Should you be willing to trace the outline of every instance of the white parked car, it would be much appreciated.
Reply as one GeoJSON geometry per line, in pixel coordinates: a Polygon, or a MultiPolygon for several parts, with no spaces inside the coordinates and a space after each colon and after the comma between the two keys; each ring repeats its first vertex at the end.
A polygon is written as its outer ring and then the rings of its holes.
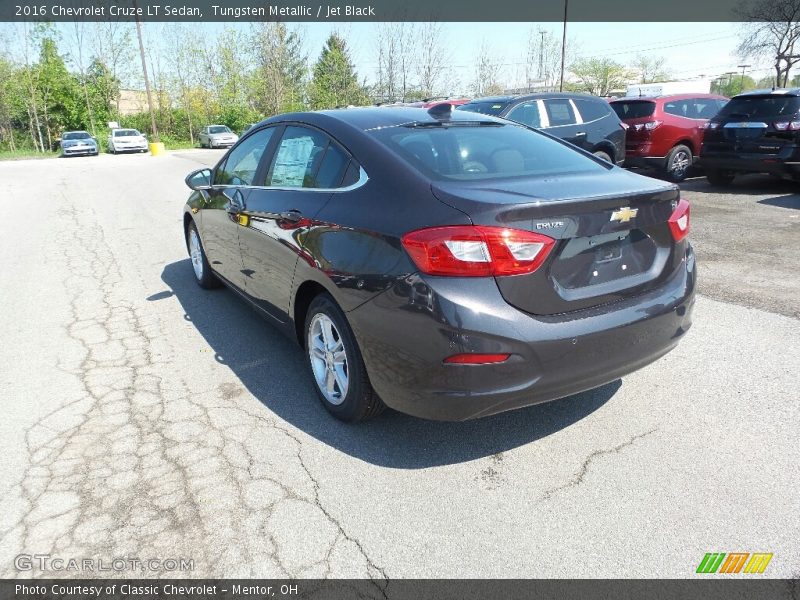
{"type": "Polygon", "coordinates": [[[112,153],[125,152],[146,152],[148,149],[148,142],[144,134],[135,129],[121,129],[114,129],[110,132],[107,143],[108,150],[112,153]]]}
{"type": "Polygon", "coordinates": [[[228,127],[224,125],[210,125],[202,128],[199,134],[200,147],[217,148],[230,147],[238,141],[239,137],[228,127]]]}

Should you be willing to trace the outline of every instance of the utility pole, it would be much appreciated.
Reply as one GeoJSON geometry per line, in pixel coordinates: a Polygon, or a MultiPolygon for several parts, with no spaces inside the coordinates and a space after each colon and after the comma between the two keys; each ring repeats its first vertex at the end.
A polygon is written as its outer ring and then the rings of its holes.
{"type": "Polygon", "coordinates": [[[564,0],[564,15],[562,39],[561,59],[560,78],[559,91],[563,91],[564,78],[565,62],[566,40],[567,27],[568,9],[568,0],[564,0]]]}
{"type": "Polygon", "coordinates": [[[744,90],[743,89],[743,79],[745,74],[745,70],[753,65],[745,64],[747,65],[738,65],[738,68],[741,68],[742,70],[740,81],[740,91],[744,90]]]}
{"type": "Polygon", "coordinates": [[[545,31],[541,30],[540,32],[541,38],[540,44],[539,61],[537,79],[541,81],[543,78],[543,66],[545,35],[545,31]]]}
{"type": "Polygon", "coordinates": [[[145,86],[149,112],[151,120],[152,133],[154,142],[158,142],[159,139],[153,107],[152,97],[147,68],[140,19],[138,15],[138,9],[137,0],[133,0],[133,4],[135,11],[135,18],[138,41],[143,72],[145,86]]]}

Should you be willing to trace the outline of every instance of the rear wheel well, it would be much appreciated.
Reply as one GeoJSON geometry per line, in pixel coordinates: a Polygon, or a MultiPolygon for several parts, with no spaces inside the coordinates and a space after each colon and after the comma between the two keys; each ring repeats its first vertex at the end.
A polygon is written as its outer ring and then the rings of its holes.
{"type": "Polygon", "coordinates": [[[306,281],[297,290],[293,307],[293,315],[295,330],[298,342],[301,347],[305,347],[304,331],[305,327],[305,318],[309,307],[314,298],[323,293],[328,292],[323,285],[313,281],[306,281]]]}
{"type": "Polygon", "coordinates": [[[693,157],[696,156],[696,152],[691,141],[687,139],[686,139],[678,141],[674,144],[672,148],[674,148],[679,145],[682,145],[687,147],[691,152],[693,157]]]}
{"type": "Polygon", "coordinates": [[[614,147],[611,143],[605,140],[596,145],[592,151],[593,152],[602,151],[609,155],[611,159],[612,163],[616,160],[616,152],[614,147]]]}

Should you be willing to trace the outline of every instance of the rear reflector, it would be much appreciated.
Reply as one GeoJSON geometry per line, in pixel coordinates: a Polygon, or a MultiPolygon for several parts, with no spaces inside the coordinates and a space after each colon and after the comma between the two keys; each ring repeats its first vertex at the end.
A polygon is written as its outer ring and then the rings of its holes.
{"type": "Polygon", "coordinates": [[[669,227],[673,238],[676,242],[682,240],[688,235],[690,227],[690,205],[685,199],[681,199],[668,221],[669,227]]]}
{"type": "Polygon", "coordinates": [[[444,276],[470,276],[474,277],[519,275],[533,272],[544,262],[555,242],[553,238],[529,231],[489,226],[472,226],[466,225],[429,228],[409,232],[402,237],[402,244],[418,268],[425,274],[444,276]]]}
{"type": "Polygon", "coordinates": [[[447,364],[492,364],[504,362],[510,357],[510,354],[458,354],[446,358],[443,362],[447,364]]]}

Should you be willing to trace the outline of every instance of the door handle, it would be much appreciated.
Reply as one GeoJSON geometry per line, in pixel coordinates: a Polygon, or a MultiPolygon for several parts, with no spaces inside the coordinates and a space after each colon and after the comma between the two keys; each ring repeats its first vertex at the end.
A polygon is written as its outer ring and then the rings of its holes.
{"type": "Polygon", "coordinates": [[[588,134],[585,132],[577,132],[576,135],[576,137],[584,137],[588,134]]]}
{"type": "Polygon", "coordinates": [[[291,222],[299,222],[303,217],[302,213],[295,209],[291,209],[293,210],[286,211],[279,213],[279,219],[291,222]]]}

